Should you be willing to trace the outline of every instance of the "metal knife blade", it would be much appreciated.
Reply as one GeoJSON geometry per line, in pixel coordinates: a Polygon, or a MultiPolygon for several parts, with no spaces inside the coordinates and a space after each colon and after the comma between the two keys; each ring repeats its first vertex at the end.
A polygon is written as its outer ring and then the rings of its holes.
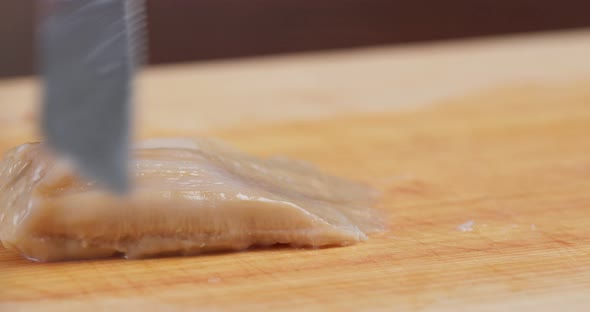
{"type": "Polygon", "coordinates": [[[130,188],[129,173],[131,126],[131,103],[133,92],[133,76],[142,60],[142,28],[143,2],[139,0],[41,0],[41,18],[38,30],[39,62],[43,85],[41,129],[49,146],[58,154],[73,161],[81,175],[102,185],[107,189],[118,194],[126,194],[130,188]]]}

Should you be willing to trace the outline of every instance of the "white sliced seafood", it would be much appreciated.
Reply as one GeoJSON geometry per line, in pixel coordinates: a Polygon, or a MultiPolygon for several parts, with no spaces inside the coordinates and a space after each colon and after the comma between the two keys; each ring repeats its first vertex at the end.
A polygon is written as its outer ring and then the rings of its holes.
{"type": "Polygon", "coordinates": [[[15,249],[25,257],[40,261],[72,260],[105,257],[119,254],[129,258],[138,258],[165,255],[190,255],[213,251],[241,250],[249,247],[282,244],[304,247],[317,247],[347,245],[366,240],[368,234],[383,229],[380,219],[370,207],[375,197],[374,190],[357,183],[322,173],[309,164],[284,158],[259,159],[241,152],[217,140],[190,138],[161,138],[142,141],[135,145],[133,169],[134,189],[128,197],[118,197],[108,194],[92,182],[79,179],[65,161],[56,159],[46,151],[43,143],[24,144],[9,151],[0,165],[0,239],[7,248],[15,249]]]}

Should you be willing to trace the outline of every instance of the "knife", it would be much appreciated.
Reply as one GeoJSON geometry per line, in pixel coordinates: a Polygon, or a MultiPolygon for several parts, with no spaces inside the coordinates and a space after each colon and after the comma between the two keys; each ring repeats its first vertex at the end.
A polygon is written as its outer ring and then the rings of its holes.
{"type": "Polygon", "coordinates": [[[132,112],[133,77],[144,59],[143,23],[144,19],[143,0],[40,0],[40,21],[38,29],[39,65],[43,88],[41,130],[49,147],[59,155],[72,161],[81,176],[94,181],[109,191],[122,196],[130,190],[130,154],[129,147],[131,135],[130,117],[132,112]]]}

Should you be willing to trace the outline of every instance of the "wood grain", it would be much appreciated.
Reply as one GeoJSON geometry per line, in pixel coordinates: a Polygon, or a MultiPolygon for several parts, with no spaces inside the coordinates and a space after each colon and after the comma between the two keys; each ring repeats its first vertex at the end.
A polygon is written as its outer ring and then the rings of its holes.
{"type": "MultiPolygon", "coordinates": [[[[576,55],[588,50],[578,34],[562,51],[569,51],[559,66],[546,65],[544,79],[506,79],[533,75],[522,70],[533,63],[531,54],[538,60],[555,52],[555,44],[567,42],[562,36],[516,43],[477,46],[463,45],[448,48],[458,59],[464,50],[467,64],[478,59],[467,56],[480,53],[492,64],[505,63],[505,67],[491,72],[492,79],[463,76],[465,89],[406,99],[417,106],[383,104],[394,99],[386,85],[381,89],[352,84],[335,95],[333,87],[354,80],[338,71],[355,68],[361,72],[373,72],[374,84],[394,76],[387,66],[390,55],[421,55],[413,64],[428,63],[445,67],[445,48],[416,50],[406,54],[397,50],[366,53],[383,56],[369,59],[362,52],[340,57],[332,55],[246,64],[219,64],[197,68],[200,74],[176,68],[148,74],[141,83],[162,88],[150,91],[151,101],[143,100],[140,135],[209,135],[222,138],[255,155],[281,154],[311,161],[330,172],[370,183],[384,193],[378,207],[387,212],[391,231],[359,245],[319,250],[274,249],[186,258],[151,259],[139,261],[115,260],[42,264],[32,263],[6,250],[0,250],[0,311],[36,309],[52,311],[141,309],[147,311],[192,310],[300,310],[302,306],[314,311],[335,310],[351,311],[366,310],[454,311],[459,310],[500,311],[521,309],[582,311],[589,308],[590,274],[590,139],[590,75],[576,55]],[[257,120],[239,118],[255,107],[269,108],[252,100],[246,108],[234,103],[234,110],[203,123],[165,121],[144,123],[167,109],[171,115],[192,114],[195,121],[202,112],[175,99],[202,100],[214,94],[187,95],[166,88],[180,80],[185,85],[206,80],[229,92],[268,82],[274,95],[283,93],[290,105],[280,105],[257,120]],[[342,107],[332,102],[377,91],[370,99],[374,106],[366,107],[343,100],[342,107]],[[298,78],[288,77],[282,87],[272,83],[283,70],[301,66],[298,78]],[[322,89],[308,87],[306,77],[330,77],[334,78],[322,89]],[[316,110],[290,106],[298,101],[319,106],[316,110]],[[302,100],[291,95],[314,91],[313,95],[302,100]],[[237,77],[254,77],[238,87],[237,77]],[[175,103],[165,107],[155,103],[175,103]]],[[[0,128],[0,150],[34,137],[33,119],[24,118],[33,106],[31,81],[16,81],[0,86],[0,104],[6,113],[0,128]],[[11,107],[3,102],[10,94],[28,105],[11,107]]],[[[209,100],[211,111],[224,112],[236,93],[209,100]]],[[[417,87],[446,83],[428,75],[414,83],[417,87]]],[[[266,99],[254,87],[245,99],[266,99]]],[[[414,67],[414,75],[435,70],[414,67]]],[[[457,65],[459,73],[473,72],[457,65]]]]}

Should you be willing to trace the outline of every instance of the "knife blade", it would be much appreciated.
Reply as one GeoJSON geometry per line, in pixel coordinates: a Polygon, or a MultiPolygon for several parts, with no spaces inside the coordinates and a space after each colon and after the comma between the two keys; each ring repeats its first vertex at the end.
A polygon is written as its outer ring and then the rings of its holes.
{"type": "Polygon", "coordinates": [[[40,22],[38,30],[39,64],[43,84],[41,130],[49,147],[59,155],[72,161],[81,175],[96,182],[112,192],[125,195],[130,189],[129,173],[131,126],[133,79],[135,73],[143,61],[143,1],[137,0],[41,0],[40,5],[40,22]]]}

